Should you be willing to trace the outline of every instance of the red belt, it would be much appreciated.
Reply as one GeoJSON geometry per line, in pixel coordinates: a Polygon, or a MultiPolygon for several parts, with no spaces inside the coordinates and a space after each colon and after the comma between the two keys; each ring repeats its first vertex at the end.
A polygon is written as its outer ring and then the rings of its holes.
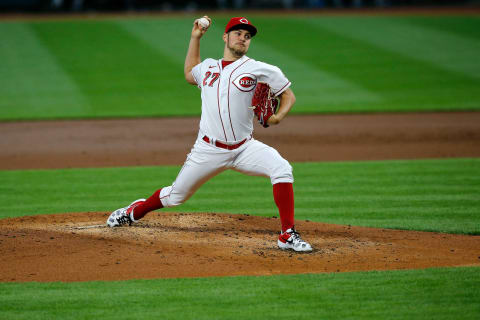
{"type": "MultiPolygon", "coordinates": [[[[217,147],[229,150],[233,150],[238,148],[242,145],[247,141],[247,138],[245,138],[245,139],[238,143],[233,145],[228,145],[218,141],[215,141],[215,146],[217,146],[217,147]]],[[[209,137],[205,136],[202,138],[205,142],[210,143],[211,139],[209,137]]]]}

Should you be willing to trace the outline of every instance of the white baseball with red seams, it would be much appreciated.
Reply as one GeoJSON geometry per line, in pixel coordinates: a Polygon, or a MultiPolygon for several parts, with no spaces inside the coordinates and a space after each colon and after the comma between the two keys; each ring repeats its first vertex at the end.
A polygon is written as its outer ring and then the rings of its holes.
{"type": "Polygon", "coordinates": [[[265,176],[270,178],[272,184],[284,182],[293,183],[292,169],[289,163],[274,149],[252,138],[254,113],[250,106],[255,87],[258,82],[264,82],[269,84],[275,96],[279,95],[292,85],[278,67],[244,56],[222,69],[222,60],[206,59],[192,69],[192,74],[201,92],[202,108],[199,133],[197,140],[176,180],[171,186],[163,188],[160,193],[160,198],[164,207],[171,207],[181,204],[194,194],[201,185],[214,176],[227,169],[233,169],[249,175],[265,176]],[[237,149],[229,150],[215,146],[216,141],[229,145],[235,145],[245,140],[247,141],[237,149]],[[204,137],[208,137],[210,143],[205,142],[204,137]]]}
{"type": "Polygon", "coordinates": [[[203,17],[198,20],[198,25],[203,28],[204,28],[204,29],[208,27],[210,23],[206,18],[203,17]]]}

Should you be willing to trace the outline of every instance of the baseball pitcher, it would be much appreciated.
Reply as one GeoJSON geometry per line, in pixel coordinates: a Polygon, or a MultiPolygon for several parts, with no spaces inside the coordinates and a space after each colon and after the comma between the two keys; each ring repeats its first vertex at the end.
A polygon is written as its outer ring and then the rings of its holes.
{"type": "Polygon", "coordinates": [[[188,200],[201,185],[216,175],[228,169],[232,169],[248,175],[263,176],[269,178],[273,186],[273,197],[279,211],[281,226],[281,232],[277,241],[279,248],[305,252],[312,251],[311,245],[302,239],[294,227],[294,199],[292,167],[275,149],[253,138],[253,121],[255,117],[264,127],[280,124],[295,103],[295,97],[290,87],[291,83],[278,67],[249,58],[246,54],[253,38],[257,33],[257,29],[246,17],[234,17],[227,24],[223,35],[224,47],[223,58],[219,59],[208,58],[202,61],[200,57],[200,42],[210,25],[212,20],[206,16],[194,21],[189,46],[184,65],[185,78],[187,82],[198,87],[201,93],[202,109],[198,137],[175,181],[170,185],[160,189],[147,199],[138,199],[128,206],[114,211],[107,220],[107,226],[114,227],[135,223],[149,212],[160,208],[177,206],[188,200]]]}

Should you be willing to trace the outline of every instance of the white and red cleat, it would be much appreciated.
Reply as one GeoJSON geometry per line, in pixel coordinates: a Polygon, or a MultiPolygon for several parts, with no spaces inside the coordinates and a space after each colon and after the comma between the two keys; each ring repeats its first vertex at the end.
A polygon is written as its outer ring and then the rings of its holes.
{"type": "Polygon", "coordinates": [[[299,252],[309,252],[313,250],[310,244],[303,240],[301,238],[298,232],[297,232],[293,227],[280,234],[278,241],[278,245],[280,249],[285,250],[290,249],[299,252]]]}
{"type": "Polygon", "coordinates": [[[107,225],[110,227],[116,227],[121,226],[128,223],[130,225],[135,222],[133,215],[133,209],[137,206],[145,202],[145,199],[139,199],[132,202],[129,206],[122,208],[118,209],[111,213],[111,214],[107,220],[107,225]]]}

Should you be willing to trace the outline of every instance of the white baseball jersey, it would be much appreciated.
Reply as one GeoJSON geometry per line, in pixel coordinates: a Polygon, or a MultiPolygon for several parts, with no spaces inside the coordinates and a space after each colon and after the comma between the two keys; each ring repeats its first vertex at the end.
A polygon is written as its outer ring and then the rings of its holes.
{"type": "Polygon", "coordinates": [[[249,108],[257,82],[264,82],[269,84],[275,96],[279,95],[291,85],[289,81],[278,67],[244,56],[223,68],[221,60],[207,59],[192,69],[192,75],[201,91],[202,111],[199,136],[205,135],[211,138],[233,144],[251,136],[253,131],[253,110],[249,108]]]}
{"type": "Polygon", "coordinates": [[[250,175],[269,177],[272,184],[281,183],[293,183],[292,167],[275,149],[252,138],[254,112],[250,108],[252,98],[257,82],[264,82],[269,84],[276,96],[285,91],[291,84],[278,67],[254,60],[245,56],[223,68],[220,60],[206,59],[192,69],[192,74],[198,86],[201,90],[202,106],[202,113],[198,138],[173,184],[162,189],[160,193],[160,199],[164,207],[171,207],[179,205],[191,197],[201,185],[216,175],[226,170],[231,169],[250,175]],[[207,136],[209,141],[220,141],[230,145],[244,141],[241,145],[233,150],[224,149],[205,141],[204,136],[207,136]]]}

